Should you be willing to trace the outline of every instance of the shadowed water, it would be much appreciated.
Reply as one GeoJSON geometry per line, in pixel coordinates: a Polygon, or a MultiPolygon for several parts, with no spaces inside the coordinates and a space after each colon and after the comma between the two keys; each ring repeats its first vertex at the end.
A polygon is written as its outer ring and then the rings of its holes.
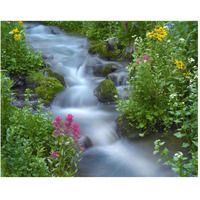
{"type": "MultiPolygon", "coordinates": [[[[89,44],[87,39],[83,37],[67,34],[56,27],[50,27],[37,24],[30,24],[26,23],[27,42],[35,49],[40,49],[46,61],[54,71],[64,76],[67,86],[62,93],[57,94],[51,105],[51,110],[54,116],[59,116],[64,119],[68,114],[72,114],[76,122],[80,124],[81,134],[83,136],[87,136],[93,145],[85,151],[79,165],[78,176],[92,176],[96,177],[100,176],[109,177],[121,177],[166,176],[174,176],[170,168],[170,167],[155,163],[158,157],[153,156],[153,142],[159,137],[157,136],[148,137],[143,140],[135,141],[130,141],[126,139],[120,139],[115,130],[115,120],[118,114],[115,110],[115,105],[103,105],[99,103],[93,92],[101,80],[102,82],[105,78],[94,76],[86,70],[87,66],[98,61],[103,64],[110,63],[101,59],[97,56],[91,55],[88,52],[88,48],[89,44]]],[[[122,96],[127,95],[123,88],[127,86],[118,86],[118,88],[122,96]]],[[[124,65],[116,61],[115,63],[122,67],[124,65]]],[[[175,144],[172,148],[175,148],[175,144]]]]}

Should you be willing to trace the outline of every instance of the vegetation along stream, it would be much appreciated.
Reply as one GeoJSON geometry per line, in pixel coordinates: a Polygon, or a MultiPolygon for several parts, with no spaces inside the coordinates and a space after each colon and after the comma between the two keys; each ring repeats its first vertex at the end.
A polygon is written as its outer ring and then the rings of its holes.
{"type": "MultiPolygon", "coordinates": [[[[137,124],[139,131],[132,129],[130,124],[134,124],[134,120],[129,123],[125,126],[133,132],[132,137],[128,134],[124,134],[120,127],[120,120],[125,116],[118,113],[121,111],[132,117],[130,109],[126,110],[125,106],[118,106],[123,102],[130,103],[130,98],[132,94],[128,93],[132,86],[128,79],[133,72],[130,63],[130,58],[121,60],[113,59],[109,59],[92,51],[89,39],[82,35],[68,33],[64,31],[56,26],[49,26],[39,23],[33,22],[31,23],[25,23],[26,41],[35,51],[39,49],[45,61],[47,67],[52,69],[55,73],[62,75],[66,86],[62,91],[57,93],[49,105],[48,110],[53,113],[53,118],[60,117],[63,121],[70,114],[73,116],[73,122],[79,123],[80,135],[80,144],[84,147],[81,159],[77,165],[77,171],[74,176],[87,177],[166,177],[177,176],[176,172],[179,168],[174,165],[176,169],[172,172],[170,163],[163,165],[164,161],[156,163],[160,156],[155,150],[154,142],[165,141],[165,147],[167,147],[162,155],[172,158],[174,154],[180,151],[191,158],[182,144],[184,141],[186,146],[188,141],[183,138],[174,136],[175,128],[171,129],[168,134],[164,134],[163,128],[158,128],[156,134],[149,124],[153,124],[155,116],[152,113],[151,106],[146,111],[150,113],[145,120],[145,125],[142,120],[137,124]],[[118,101],[102,99],[99,95],[97,88],[103,81],[111,81],[114,88],[118,89],[113,96],[114,100],[118,95],[118,101]],[[152,133],[146,135],[144,130],[147,130],[152,133]],[[107,74],[106,70],[108,67],[110,71],[107,74]]],[[[156,80],[154,86],[151,85],[152,81],[148,82],[150,74],[146,71],[138,71],[135,81],[140,81],[140,72],[145,77],[147,89],[143,88],[145,92],[139,93],[136,85],[132,90],[137,92],[135,96],[142,93],[141,100],[146,98],[146,102],[150,102],[149,98],[151,87],[158,87],[153,94],[153,98],[159,97],[160,108],[166,102],[161,105],[164,96],[158,96],[169,87],[165,85],[160,86],[156,80]]],[[[135,61],[135,65],[141,65],[141,70],[144,65],[148,66],[148,62],[153,62],[151,70],[155,72],[154,76],[160,80],[163,78],[161,73],[159,74],[160,78],[156,75],[158,68],[155,67],[158,63],[149,60],[156,58],[151,53],[146,52],[143,63],[143,65],[141,59],[142,54],[133,56],[140,56],[140,60],[135,61]]],[[[54,158],[58,157],[57,150],[50,155],[54,158]]],[[[156,115],[164,119],[164,111],[156,115]]],[[[48,76],[51,71],[46,71],[43,76],[48,76]]],[[[54,124],[55,128],[59,123],[59,118],[54,124]]],[[[126,21],[124,28],[128,30],[128,25],[126,21]]],[[[108,45],[112,46],[109,40],[105,40],[108,45]]],[[[137,38],[135,45],[141,41],[137,38]]],[[[155,99],[154,105],[158,105],[155,99]]],[[[136,115],[134,118],[139,119],[136,115]]],[[[168,79],[165,79],[166,84],[168,79]]],[[[108,91],[109,94],[113,91],[108,91]]],[[[160,146],[164,145],[160,143],[160,146]]]]}

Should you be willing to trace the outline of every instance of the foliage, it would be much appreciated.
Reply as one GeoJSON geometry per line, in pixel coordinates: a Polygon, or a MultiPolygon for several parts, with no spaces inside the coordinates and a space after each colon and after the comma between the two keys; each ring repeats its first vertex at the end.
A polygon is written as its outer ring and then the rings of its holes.
{"type": "Polygon", "coordinates": [[[117,93],[115,85],[113,81],[109,79],[105,79],[104,81],[100,82],[100,83],[95,90],[94,93],[100,101],[105,103],[108,102],[114,102],[116,100],[115,96],[117,93]]]}
{"type": "Polygon", "coordinates": [[[47,159],[49,157],[50,153],[55,146],[55,142],[53,137],[51,136],[53,132],[54,128],[52,122],[52,114],[48,112],[44,114],[42,111],[42,105],[40,100],[38,109],[36,113],[32,115],[29,105],[30,90],[27,89],[26,99],[27,105],[22,109],[11,106],[12,99],[10,98],[12,94],[11,88],[12,82],[9,78],[2,74],[1,84],[2,90],[2,96],[1,101],[2,109],[1,118],[3,123],[1,123],[1,164],[2,176],[13,177],[28,177],[32,176],[35,177],[58,176],[66,176],[66,172],[70,176],[74,175],[76,171],[67,166],[77,165],[77,159],[80,154],[78,150],[74,155],[74,148],[75,142],[71,140],[70,144],[66,145],[62,143],[62,149],[66,151],[61,154],[60,159],[69,161],[70,156],[70,162],[64,162],[63,164],[67,172],[62,171],[62,173],[55,173],[57,166],[52,166],[47,159]]]}
{"type": "Polygon", "coordinates": [[[51,26],[57,26],[64,30],[64,31],[72,33],[81,33],[82,31],[82,27],[83,25],[81,21],[42,21],[43,24],[51,26]]]}
{"type": "Polygon", "coordinates": [[[36,71],[44,66],[44,63],[41,56],[40,52],[34,52],[27,44],[25,40],[25,31],[23,27],[24,26],[23,22],[1,22],[1,68],[7,70],[8,73],[17,75],[26,74],[30,71],[36,71]]]}
{"type": "Polygon", "coordinates": [[[51,171],[53,172],[53,176],[74,176],[78,169],[76,164],[80,161],[80,157],[84,149],[79,143],[79,139],[82,137],[78,134],[80,133],[80,129],[78,129],[79,125],[75,122],[72,126],[73,117],[71,114],[67,114],[69,115],[65,118],[65,122],[62,127],[61,121],[62,119],[58,116],[56,117],[54,122],[53,122],[55,130],[54,131],[54,135],[51,136],[55,138],[54,146],[52,147],[52,151],[51,156],[47,158],[48,161],[50,165],[51,171]]]}
{"type": "MultiPolygon", "coordinates": [[[[50,76],[44,76],[42,72],[39,72],[34,74],[33,78],[37,83],[37,87],[35,89],[36,93],[41,96],[41,98],[45,100],[45,104],[50,104],[55,95],[63,90],[63,86],[58,79],[55,78],[50,76]]],[[[48,75],[50,75],[54,74],[49,70],[50,74],[48,75]]]]}
{"type": "MultiPolygon", "coordinates": [[[[187,171],[183,173],[181,169],[180,175],[197,175],[197,112],[197,66],[195,66],[197,60],[195,59],[197,51],[197,40],[196,35],[197,27],[197,23],[193,22],[172,23],[166,24],[163,22],[158,22],[158,24],[153,31],[146,32],[147,37],[143,39],[140,37],[136,37],[135,42],[136,50],[133,54],[134,61],[127,68],[129,75],[129,79],[128,83],[130,87],[130,97],[126,100],[118,100],[118,104],[117,109],[120,113],[120,117],[126,116],[130,124],[143,132],[139,135],[143,136],[151,131],[158,131],[159,128],[164,128],[165,132],[174,125],[176,125],[177,129],[175,136],[179,138],[185,137],[187,139],[187,143],[183,143],[183,147],[189,147],[188,153],[192,156],[191,160],[182,159],[188,164],[185,165],[191,167],[191,171],[187,166],[187,171]],[[183,34],[179,29],[184,27],[188,27],[184,29],[183,34]]],[[[167,154],[161,154],[161,155],[166,157],[167,154]]],[[[178,165],[180,168],[180,163],[178,165]]]]}

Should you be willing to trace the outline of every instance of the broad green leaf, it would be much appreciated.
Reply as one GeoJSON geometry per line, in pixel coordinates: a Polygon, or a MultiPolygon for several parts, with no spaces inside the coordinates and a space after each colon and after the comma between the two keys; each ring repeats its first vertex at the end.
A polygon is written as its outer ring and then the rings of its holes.
{"type": "Polygon", "coordinates": [[[181,138],[185,135],[180,132],[178,132],[173,135],[179,138],[181,138]]]}
{"type": "Polygon", "coordinates": [[[160,158],[155,162],[158,163],[162,161],[162,159],[160,158]]]}
{"type": "Polygon", "coordinates": [[[182,147],[186,148],[190,145],[188,143],[184,143],[183,142],[182,147]]]}

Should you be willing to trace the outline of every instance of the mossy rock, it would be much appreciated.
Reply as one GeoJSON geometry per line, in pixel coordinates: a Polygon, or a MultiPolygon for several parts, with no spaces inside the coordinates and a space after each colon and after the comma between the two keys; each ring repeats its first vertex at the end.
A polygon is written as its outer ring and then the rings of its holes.
{"type": "Polygon", "coordinates": [[[46,72],[46,76],[54,77],[54,78],[58,79],[63,86],[66,87],[66,85],[65,80],[63,76],[55,72],[50,68],[46,68],[42,70],[43,75],[45,75],[45,71],[46,72]]]}
{"type": "Polygon", "coordinates": [[[109,64],[105,66],[102,70],[102,74],[103,76],[107,76],[108,74],[112,73],[113,69],[112,65],[113,66],[112,64],[109,64]]]}
{"type": "Polygon", "coordinates": [[[46,75],[52,77],[56,74],[55,73],[51,68],[46,68],[42,70],[43,75],[45,75],[45,71],[46,73],[46,75]]]}
{"type": "Polygon", "coordinates": [[[103,41],[97,44],[91,45],[88,50],[90,52],[88,53],[95,54],[99,54],[102,58],[110,60],[112,58],[116,59],[120,55],[120,51],[117,46],[118,45],[114,45],[114,49],[112,51],[108,51],[108,47],[107,42],[103,41]]]}
{"type": "Polygon", "coordinates": [[[63,76],[55,72],[54,71],[54,76],[53,77],[57,79],[57,81],[58,79],[60,83],[65,87],[66,87],[66,85],[65,80],[63,76]]]}
{"type": "Polygon", "coordinates": [[[46,103],[45,103],[46,105],[52,101],[55,95],[56,94],[62,91],[63,90],[63,86],[57,79],[52,77],[44,76],[42,82],[41,80],[38,84],[39,86],[35,88],[36,93],[43,99],[44,99],[46,103]]]}
{"type": "Polygon", "coordinates": [[[113,81],[107,79],[101,82],[100,83],[94,91],[95,96],[97,96],[97,98],[98,98],[100,102],[107,103],[115,102],[116,100],[115,95],[117,95],[117,91],[115,85],[113,81]]]}
{"type": "Polygon", "coordinates": [[[136,126],[131,125],[132,123],[128,117],[128,115],[124,113],[121,117],[120,119],[119,117],[116,123],[117,123],[117,131],[119,135],[127,137],[130,139],[134,139],[140,137],[139,134],[142,132],[134,127],[136,126]]]}

